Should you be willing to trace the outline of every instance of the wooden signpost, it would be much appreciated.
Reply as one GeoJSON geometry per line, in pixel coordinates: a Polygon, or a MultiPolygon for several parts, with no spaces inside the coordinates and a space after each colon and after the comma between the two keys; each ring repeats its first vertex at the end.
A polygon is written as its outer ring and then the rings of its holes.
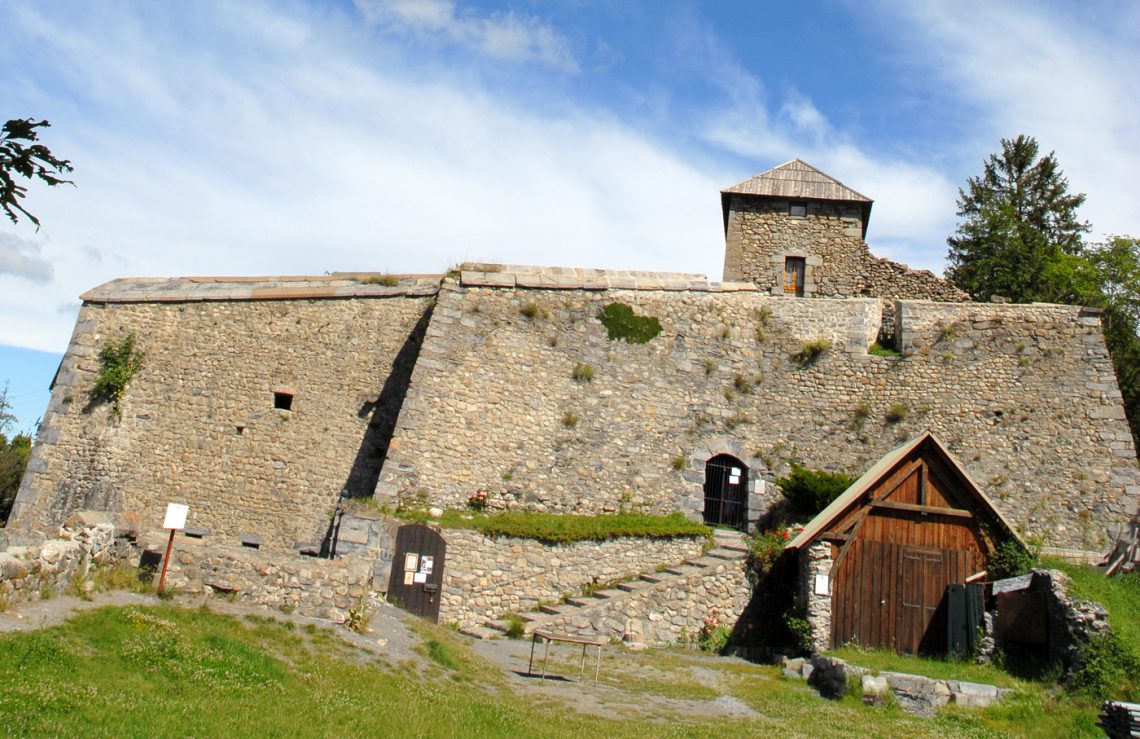
{"type": "Polygon", "coordinates": [[[169,503],[166,512],[162,528],[170,530],[169,537],[160,577],[157,588],[157,593],[161,594],[163,591],[167,569],[171,555],[174,538],[176,532],[185,528],[189,505],[169,503]]]}

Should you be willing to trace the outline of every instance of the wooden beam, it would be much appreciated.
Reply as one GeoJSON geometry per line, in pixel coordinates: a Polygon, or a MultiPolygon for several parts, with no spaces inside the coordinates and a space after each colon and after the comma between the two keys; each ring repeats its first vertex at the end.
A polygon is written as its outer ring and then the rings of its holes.
{"type": "Polygon", "coordinates": [[[877,501],[869,504],[869,506],[888,509],[949,516],[963,518],[974,518],[974,514],[967,510],[889,501],[877,501]]]}
{"type": "Polygon", "coordinates": [[[819,538],[831,540],[846,541],[852,537],[848,534],[833,530],[825,531],[819,534],[819,538]]]}

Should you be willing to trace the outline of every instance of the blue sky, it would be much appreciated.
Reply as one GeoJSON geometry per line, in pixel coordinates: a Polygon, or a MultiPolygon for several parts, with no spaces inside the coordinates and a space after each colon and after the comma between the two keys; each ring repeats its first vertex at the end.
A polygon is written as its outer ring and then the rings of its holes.
{"type": "Polygon", "coordinates": [[[1,116],[46,118],[53,122],[43,141],[75,165],[76,188],[32,188],[27,203],[44,225],[0,223],[0,371],[27,427],[42,411],[55,359],[65,349],[82,292],[116,276],[205,274],[299,274],[341,270],[438,272],[463,259],[694,272],[720,277],[723,245],[718,190],[794,157],[801,157],[876,200],[867,237],[875,254],[940,272],[959,188],[1003,138],[1027,132],[1057,154],[1074,190],[1087,193],[1093,235],[1140,232],[1140,202],[1134,185],[1140,154],[1140,7],[1134,2],[731,2],[368,0],[332,2],[52,2],[0,4],[1,116]]]}

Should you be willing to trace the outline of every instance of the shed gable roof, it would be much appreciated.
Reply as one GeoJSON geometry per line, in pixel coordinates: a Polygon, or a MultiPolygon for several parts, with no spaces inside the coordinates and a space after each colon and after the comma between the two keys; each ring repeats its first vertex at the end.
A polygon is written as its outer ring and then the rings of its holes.
{"type": "Polygon", "coordinates": [[[927,431],[888,453],[870,468],[844,492],[807,524],[801,532],[785,548],[790,549],[799,548],[815,540],[847,512],[862,503],[869,492],[876,487],[878,482],[891,474],[905,458],[921,447],[923,452],[939,456],[959,484],[975,502],[977,515],[1002,529],[1005,534],[1025,546],[1013,527],[1001,514],[959,463],[945,448],[932,432],[927,431]]]}

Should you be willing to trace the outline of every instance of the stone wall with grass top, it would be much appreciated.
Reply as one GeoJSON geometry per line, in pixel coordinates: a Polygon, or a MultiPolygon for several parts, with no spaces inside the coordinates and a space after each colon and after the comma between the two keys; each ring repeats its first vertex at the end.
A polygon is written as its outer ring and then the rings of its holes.
{"type": "Polygon", "coordinates": [[[444,282],[376,492],[376,501],[391,506],[419,496],[445,507],[462,507],[477,490],[487,492],[489,507],[586,514],[632,508],[660,514],[681,510],[698,519],[703,511],[704,462],[716,453],[729,452],[746,464],[753,485],[749,516],[754,521],[778,498],[773,480],[788,471],[788,461],[859,475],[888,451],[927,429],[934,431],[1004,514],[1028,534],[1039,534],[1050,544],[1095,550],[1136,512],[1140,496],[1140,472],[1097,315],[1080,307],[899,301],[886,307],[900,322],[899,356],[868,354],[882,319],[883,303],[870,299],[796,300],[770,296],[750,284],[709,283],[689,276],[504,267],[497,271],[470,269],[444,282]],[[643,344],[610,339],[597,314],[614,301],[630,306],[636,315],[659,319],[661,332],[643,344]]]}
{"type": "Polygon", "coordinates": [[[548,544],[533,540],[508,537],[492,538],[471,530],[445,528],[442,532],[447,543],[447,558],[444,574],[440,621],[457,623],[463,627],[502,617],[503,613],[535,610],[542,602],[555,603],[563,598],[583,595],[583,589],[609,585],[699,556],[707,545],[705,537],[647,538],[620,537],[603,541],[585,541],[563,544],[548,544]]]}
{"type": "Polygon", "coordinates": [[[369,282],[363,277],[334,276],[323,278],[134,279],[116,281],[86,293],[69,347],[61,364],[9,525],[50,531],[80,507],[138,512],[144,531],[160,527],[168,501],[190,505],[189,524],[236,545],[242,535],[257,535],[266,547],[288,549],[298,542],[320,541],[329,527],[331,512],[343,494],[370,496],[423,330],[416,330],[429,311],[438,283],[422,277],[369,282]],[[118,418],[108,404],[91,402],[92,390],[101,371],[100,348],[132,334],[143,365],[126,385],[118,418]],[[288,395],[289,410],[278,408],[288,395]]]}

